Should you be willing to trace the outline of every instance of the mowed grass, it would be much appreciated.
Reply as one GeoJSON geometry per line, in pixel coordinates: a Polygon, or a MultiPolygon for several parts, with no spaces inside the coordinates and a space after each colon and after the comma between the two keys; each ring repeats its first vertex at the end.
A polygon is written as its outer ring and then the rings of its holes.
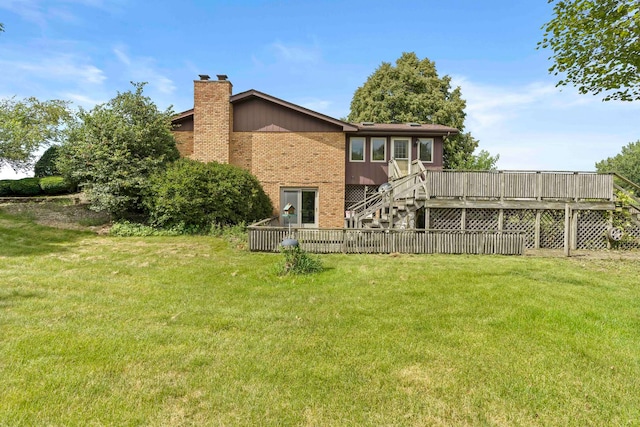
{"type": "Polygon", "coordinates": [[[114,238],[38,226],[0,214],[0,426],[150,425],[155,426],[210,425],[424,426],[429,425],[639,425],[640,419],[640,264],[638,260],[426,255],[321,256],[327,270],[316,275],[281,277],[275,271],[281,255],[246,252],[221,239],[206,237],[114,238]]]}

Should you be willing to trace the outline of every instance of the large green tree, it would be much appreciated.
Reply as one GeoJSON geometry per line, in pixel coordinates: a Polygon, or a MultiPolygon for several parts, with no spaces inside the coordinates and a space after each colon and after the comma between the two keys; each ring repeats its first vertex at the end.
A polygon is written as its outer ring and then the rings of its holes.
{"type": "Polygon", "coordinates": [[[139,211],[142,207],[142,195],[147,188],[149,176],[180,157],[171,130],[172,108],[161,112],[150,98],[143,95],[144,83],[134,83],[134,90],[121,93],[107,103],[99,105],[89,111],[81,110],[78,114],[78,121],[70,126],[68,139],[59,150],[57,165],[60,172],[67,180],[78,185],[85,191],[93,209],[106,211],[118,217],[131,212],[139,211]]]}
{"type": "Polygon", "coordinates": [[[554,17],[543,26],[544,37],[538,46],[551,49],[553,53],[550,58],[554,63],[549,71],[555,75],[564,75],[557,85],[575,84],[580,93],[600,94],[604,92],[605,100],[615,99],[628,101],[640,99],[640,2],[636,0],[561,0],[554,4],[554,17]]]}
{"type": "Polygon", "coordinates": [[[383,62],[361,87],[357,89],[352,99],[350,113],[346,119],[352,122],[404,123],[411,122],[439,124],[457,128],[461,134],[446,138],[444,144],[444,167],[448,169],[462,168],[473,163],[473,153],[479,142],[464,130],[466,101],[462,99],[460,87],[452,89],[450,76],[439,77],[434,63],[428,59],[419,59],[414,52],[403,54],[394,64],[383,62]]]}
{"type": "Polygon", "coordinates": [[[600,172],[616,172],[639,185],[640,185],[640,140],[630,143],[622,148],[621,152],[615,156],[606,159],[596,163],[596,169],[600,172]]]}
{"type": "Polygon", "coordinates": [[[41,147],[62,140],[64,133],[64,124],[70,118],[70,114],[67,102],[58,100],[44,101],[32,97],[22,100],[17,100],[13,98],[0,100],[0,166],[10,166],[15,170],[23,170],[29,168],[34,160],[34,153],[41,147]]]}

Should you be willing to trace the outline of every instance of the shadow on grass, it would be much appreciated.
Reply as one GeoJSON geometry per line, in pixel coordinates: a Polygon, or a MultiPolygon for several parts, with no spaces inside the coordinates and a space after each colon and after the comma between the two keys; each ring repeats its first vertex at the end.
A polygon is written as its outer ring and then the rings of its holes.
{"type": "Polygon", "coordinates": [[[11,257],[35,255],[39,255],[49,253],[56,253],[66,251],[66,245],[87,237],[92,233],[82,231],[66,230],[42,226],[36,224],[29,219],[18,217],[0,212],[0,257],[11,257]]]}

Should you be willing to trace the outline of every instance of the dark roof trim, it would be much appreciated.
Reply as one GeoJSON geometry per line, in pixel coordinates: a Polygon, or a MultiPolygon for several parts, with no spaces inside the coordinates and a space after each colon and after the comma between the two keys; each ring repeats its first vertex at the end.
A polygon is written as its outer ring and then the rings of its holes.
{"type": "Polygon", "coordinates": [[[352,124],[344,122],[306,108],[272,96],[253,89],[239,93],[230,97],[231,104],[255,97],[262,99],[293,110],[300,113],[308,115],[340,127],[346,132],[352,131],[356,131],[357,127],[352,124]]]}
{"type": "Polygon", "coordinates": [[[180,113],[178,113],[172,117],[171,121],[177,121],[193,116],[194,112],[193,108],[180,113]]]}
{"type": "Polygon", "coordinates": [[[414,123],[398,124],[386,124],[365,122],[365,123],[352,124],[357,128],[356,134],[361,135],[384,135],[388,136],[408,134],[416,136],[443,136],[452,134],[454,135],[459,133],[458,129],[446,126],[434,124],[418,124],[414,123]]]}

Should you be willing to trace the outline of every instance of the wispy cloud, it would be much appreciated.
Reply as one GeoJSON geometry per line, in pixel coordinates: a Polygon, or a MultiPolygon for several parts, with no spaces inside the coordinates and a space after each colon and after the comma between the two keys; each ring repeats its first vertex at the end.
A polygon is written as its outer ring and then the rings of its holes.
{"type": "Polygon", "coordinates": [[[79,15],[71,10],[68,6],[81,6],[100,9],[107,12],[113,12],[121,9],[124,0],[0,0],[0,9],[5,9],[20,16],[25,20],[36,24],[41,27],[45,27],[50,20],[59,20],[68,23],[74,23],[81,22],[79,15]]]}
{"type": "Polygon", "coordinates": [[[289,45],[278,41],[271,44],[270,49],[278,60],[295,63],[308,63],[312,64],[320,61],[322,57],[320,48],[315,44],[310,46],[298,45],[289,45]]]}
{"type": "Polygon", "coordinates": [[[106,79],[104,72],[95,66],[83,60],[72,55],[59,55],[48,58],[36,58],[32,62],[22,61],[0,60],[0,64],[6,69],[11,68],[21,72],[25,72],[35,77],[42,79],[68,80],[77,81],[81,83],[100,84],[106,79]]]}
{"type": "Polygon", "coordinates": [[[127,53],[127,47],[123,45],[114,47],[113,51],[118,60],[127,68],[127,73],[131,76],[131,80],[148,82],[150,86],[164,94],[170,94],[174,93],[176,86],[172,80],[157,69],[156,63],[153,58],[145,57],[133,57],[127,53]]]}

